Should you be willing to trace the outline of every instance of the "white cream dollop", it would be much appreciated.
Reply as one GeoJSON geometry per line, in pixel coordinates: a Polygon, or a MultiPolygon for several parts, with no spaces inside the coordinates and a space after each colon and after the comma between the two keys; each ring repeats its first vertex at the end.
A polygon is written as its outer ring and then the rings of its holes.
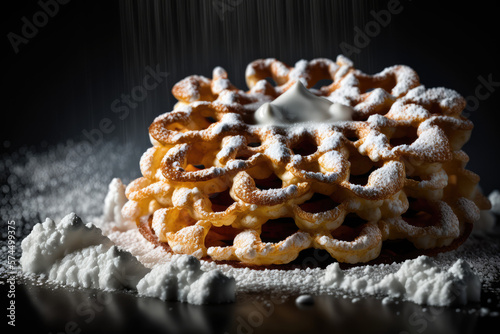
{"type": "Polygon", "coordinates": [[[264,103],[255,113],[255,119],[257,124],[266,125],[290,125],[295,123],[312,122],[331,122],[352,120],[353,108],[339,103],[333,103],[325,98],[315,95],[311,92],[298,80],[292,87],[273,101],[269,103],[264,103]]]}

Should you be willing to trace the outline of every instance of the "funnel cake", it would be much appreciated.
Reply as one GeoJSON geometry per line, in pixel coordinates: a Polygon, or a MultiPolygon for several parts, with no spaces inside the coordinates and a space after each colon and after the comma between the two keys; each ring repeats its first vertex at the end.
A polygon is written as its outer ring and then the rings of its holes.
{"type": "Polygon", "coordinates": [[[125,217],[135,221],[146,238],[175,253],[188,254],[217,261],[233,261],[255,265],[285,264],[294,261],[302,250],[313,248],[326,250],[336,261],[350,263],[368,262],[378,257],[384,244],[393,240],[409,241],[418,254],[431,254],[455,248],[466,239],[481,209],[488,209],[489,203],[478,190],[479,176],[464,168],[469,158],[461,148],[468,139],[474,125],[461,114],[466,102],[456,91],[443,88],[427,89],[421,85],[417,74],[408,66],[392,66],[372,76],[354,68],[352,62],[340,55],[335,62],[329,59],[301,60],[292,67],[274,59],[257,60],[248,65],[245,76],[249,91],[238,90],[228,79],[227,73],[220,67],[214,69],[212,79],[193,75],[176,84],[172,91],[178,102],[172,111],[157,117],[149,129],[152,146],[145,152],[140,161],[142,176],[129,184],[126,193],[128,200],[122,211],[125,217]],[[311,93],[352,109],[352,121],[315,122],[281,125],[255,124],[254,113],[264,103],[271,102],[289,90],[300,81],[311,93]],[[330,80],[328,85],[313,88],[320,81],[330,80]],[[265,79],[272,78],[275,86],[265,79]]]}

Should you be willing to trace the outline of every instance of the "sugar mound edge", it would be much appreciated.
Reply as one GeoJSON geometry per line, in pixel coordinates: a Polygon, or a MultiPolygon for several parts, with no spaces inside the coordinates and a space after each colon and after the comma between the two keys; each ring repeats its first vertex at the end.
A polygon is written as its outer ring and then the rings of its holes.
{"type": "Polygon", "coordinates": [[[177,255],[172,257],[171,261],[163,265],[154,267],[149,274],[144,277],[137,285],[137,289],[140,295],[153,297],[157,297],[163,300],[177,300],[193,304],[197,304],[218,303],[225,303],[234,301],[235,297],[235,280],[224,275],[219,270],[213,270],[205,272],[200,269],[200,261],[193,256],[177,255]]]}
{"type": "Polygon", "coordinates": [[[465,305],[469,302],[479,302],[481,293],[481,281],[475,274],[468,263],[459,258],[448,270],[441,269],[429,256],[420,256],[415,259],[404,261],[397,272],[391,273],[380,279],[375,279],[368,274],[358,276],[350,274],[341,270],[338,263],[333,263],[327,267],[321,283],[325,285],[360,294],[367,294],[371,295],[382,294],[388,297],[400,298],[420,304],[435,306],[465,305]]]}
{"type": "Polygon", "coordinates": [[[119,249],[109,238],[103,235],[101,229],[91,223],[85,224],[75,213],[70,213],[57,223],[48,217],[43,223],[36,224],[31,232],[21,243],[22,253],[20,261],[23,272],[45,276],[51,281],[74,287],[95,288],[106,290],[130,289],[138,292],[140,296],[155,297],[165,300],[175,300],[196,304],[203,304],[235,302],[235,278],[228,277],[217,270],[206,271],[201,270],[199,260],[192,256],[184,255],[173,257],[170,263],[156,266],[153,270],[146,267],[128,251],[119,249]]]}
{"type": "Polygon", "coordinates": [[[111,240],[103,235],[100,229],[90,223],[86,225],[76,214],[70,213],[57,223],[48,217],[43,223],[34,225],[32,232],[21,243],[22,253],[20,261],[23,271],[30,273],[46,275],[49,280],[76,287],[95,288],[110,290],[123,289],[127,288],[133,289],[141,278],[150,271],[128,252],[118,249],[111,240]]]}

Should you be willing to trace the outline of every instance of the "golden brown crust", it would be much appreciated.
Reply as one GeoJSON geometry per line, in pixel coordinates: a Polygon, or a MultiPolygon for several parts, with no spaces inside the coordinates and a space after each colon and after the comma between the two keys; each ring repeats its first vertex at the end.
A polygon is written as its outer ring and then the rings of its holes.
{"type": "MultiPolygon", "coordinates": [[[[387,253],[384,246],[403,239],[413,245],[415,254],[432,254],[458,247],[466,238],[481,209],[487,208],[489,204],[477,187],[479,176],[465,169],[469,157],[460,149],[468,139],[473,126],[461,113],[466,101],[454,91],[443,88],[427,89],[420,84],[417,74],[409,67],[398,65],[369,76],[354,68],[350,60],[340,56],[336,61],[321,59],[299,62],[293,67],[273,59],[256,60],[247,67],[246,76],[249,92],[240,90],[230,83],[224,69],[215,68],[212,79],[190,76],[174,86],[173,92],[179,102],[174,111],[158,116],[149,129],[153,145],[141,158],[141,177],[127,187],[128,202],[122,211],[125,216],[137,222],[141,232],[149,240],[176,253],[186,253],[218,261],[234,261],[250,265],[281,265],[295,261],[302,251],[312,248],[325,250],[336,260],[347,263],[370,263],[387,253]],[[271,101],[300,80],[317,95],[354,108],[353,121],[285,127],[256,125],[251,122],[255,110],[264,102],[271,101]],[[330,79],[327,85],[314,89],[316,81],[330,79]],[[140,220],[150,216],[148,227],[140,220]],[[271,76],[276,86],[266,81],[271,76]]],[[[403,258],[411,253],[401,251],[403,258]]]]}
{"type": "MultiPolygon", "coordinates": [[[[403,240],[397,240],[385,243],[378,257],[365,263],[340,263],[341,268],[344,269],[360,265],[390,264],[394,262],[402,262],[406,260],[415,258],[422,255],[431,256],[435,256],[440,253],[451,251],[457,248],[465,242],[473,229],[473,224],[467,223],[462,234],[449,245],[430,249],[418,249],[403,240]]],[[[301,269],[319,267],[324,268],[337,260],[332,257],[327,257],[322,254],[311,252],[307,253],[305,252],[296,259],[286,264],[253,265],[235,261],[215,261],[207,256],[202,259],[206,261],[213,261],[219,264],[226,264],[237,268],[248,267],[258,270],[274,269],[287,270],[301,269]]],[[[172,252],[168,243],[160,242],[150,226],[150,219],[141,219],[138,228],[143,237],[157,247],[161,247],[168,252],[172,252]]]]}

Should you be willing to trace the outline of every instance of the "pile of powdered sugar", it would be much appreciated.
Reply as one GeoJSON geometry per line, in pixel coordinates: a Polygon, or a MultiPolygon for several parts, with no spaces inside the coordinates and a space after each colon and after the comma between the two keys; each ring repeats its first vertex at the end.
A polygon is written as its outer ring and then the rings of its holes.
{"type": "Polygon", "coordinates": [[[133,256],[129,252],[121,250],[102,234],[100,229],[90,223],[86,224],[72,212],[56,223],[48,217],[44,223],[36,224],[31,232],[22,242],[22,255],[20,259],[20,263],[24,272],[46,276],[50,280],[74,287],[93,288],[98,288],[106,290],[125,289],[133,289],[142,277],[146,275],[149,271],[133,256]]]}
{"type": "Polygon", "coordinates": [[[430,258],[426,256],[421,256],[413,260],[406,260],[395,273],[389,273],[381,277],[374,277],[369,273],[374,269],[369,266],[364,268],[363,275],[359,276],[342,271],[337,263],[328,266],[321,283],[325,285],[361,294],[381,294],[389,297],[402,298],[420,304],[438,306],[447,306],[455,304],[464,305],[470,302],[480,302],[481,284],[479,279],[467,262],[459,258],[449,269],[443,270],[430,258]]]}
{"type": "Polygon", "coordinates": [[[74,287],[95,288],[106,290],[118,290],[122,289],[135,290],[142,296],[155,297],[165,300],[176,300],[196,304],[221,303],[235,301],[235,280],[224,275],[217,269],[206,271],[201,270],[200,263],[195,257],[186,255],[172,257],[168,263],[157,265],[152,269],[146,267],[124,247],[118,247],[108,237],[104,236],[99,228],[91,223],[85,224],[72,212],[56,223],[48,217],[44,223],[36,224],[31,232],[22,242],[22,254],[20,262],[24,273],[46,276],[50,281],[74,287]]]}
{"type": "MultiPolygon", "coordinates": [[[[135,285],[141,294],[181,300],[198,303],[200,295],[196,293],[173,296],[180,289],[168,290],[168,285],[156,283],[174,280],[187,267],[198,274],[209,273],[216,269],[220,274],[211,273],[204,283],[184,280],[176,283],[192,287],[191,291],[201,291],[200,287],[212,280],[219,282],[222,276],[234,279],[236,297],[269,294],[286,298],[301,295],[337,294],[362,297],[372,292],[381,297],[398,298],[422,302],[404,291],[396,294],[386,291],[379,283],[387,276],[396,276],[405,264],[397,263],[386,265],[362,266],[342,271],[344,280],[327,279],[337,270],[334,266],[326,269],[315,268],[288,270],[258,270],[220,265],[211,262],[199,261],[199,265],[193,260],[178,260],[145,240],[134,226],[121,218],[119,210],[126,200],[123,194],[124,184],[118,179],[113,180],[114,175],[121,176],[125,181],[136,177],[127,169],[119,166],[127,166],[129,160],[138,161],[133,152],[141,152],[142,148],[131,148],[121,144],[108,143],[96,148],[93,153],[93,158],[75,157],[76,161],[67,161],[69,153],[76,149],[77,142],[52,148],[42,153],[26,152],[21,156],[2,158],[0,169],[6,181],[2,189],[5,195],[1,211],[3,221],[16,220],[17,234],[16,259],[21,260],[21,242],[29,233],[36,223],[46,224],[48,229],[56,230],[58,225],[70,227],[76,218],[72,215],[63,221],[68,213],[74,211],[86,221],[94,221],[95,227],[77,223],[79,231],[99,228],[101,235],[92,243],[81,248],[64,262],[58,263],[59,268],[74,268],[73,264],[86,255],[97,264],[92,267],[99,268],[99,255],[118,261],[135,262],[129,258],[121,259],[122,253],[130,253],[137,261],[135,265],[154,275],[142,284],[135,285]],[[345,282],[365,280],[366,285],[364,291],[345,282]],[[40,217],[53,217],[53,221],[44,221],[40,217]],[[366,290],[371,283],[379,289],[366,290]],[[76,173],[74,164],[80,164],[76,173]]],[[[485,232],[473,235],[457,250],[439,255],[433,258],[429,267],[434,271],[454,276],[434,281],[460,286],[460,267],[464,273],[470,273],[463,264],[467,263],[481,283],[481,289],[500,295],[495,284],[500,278],[500,245],[494,242],[495,237],[485,232]]],[[[99,282],[99,275],[74,271],[73,274],[83,278],[71,278],[81,286],[104,288],[128,288],[124,282],[111,287],[99,282]]],[[[54,269],[53,278],[68,283],[68,279],[57,275],[58,270],[54,269]]],[[[4,281],[6,264],[2,262],[0,279],[4,281]]],[[[474,286],[474,280],[463,280],[465,287],[474,286]]],[[[434,304],[445,305],[446,298],[438,299],[434,304]]],[[[466,294],[467,301],[475,301],[474,294],[466,294]]],[[[410,261],[406,266],[411,267],[419,263],[410,261]]],[[[113,268],[109,267],[102,272],[112,272],[113,268]]],[[[425,264],[429,259],[419,260],[425,264]]],[[[6,248],[3,240],[1,247],[6,248]]],[[[487,229],[493,224],[486,224],[487,229]]],[[[487,217],[493,218],[488,212],[487,217]]],[[[50,271],[44,274],[50,276],[50,271]]]]}

